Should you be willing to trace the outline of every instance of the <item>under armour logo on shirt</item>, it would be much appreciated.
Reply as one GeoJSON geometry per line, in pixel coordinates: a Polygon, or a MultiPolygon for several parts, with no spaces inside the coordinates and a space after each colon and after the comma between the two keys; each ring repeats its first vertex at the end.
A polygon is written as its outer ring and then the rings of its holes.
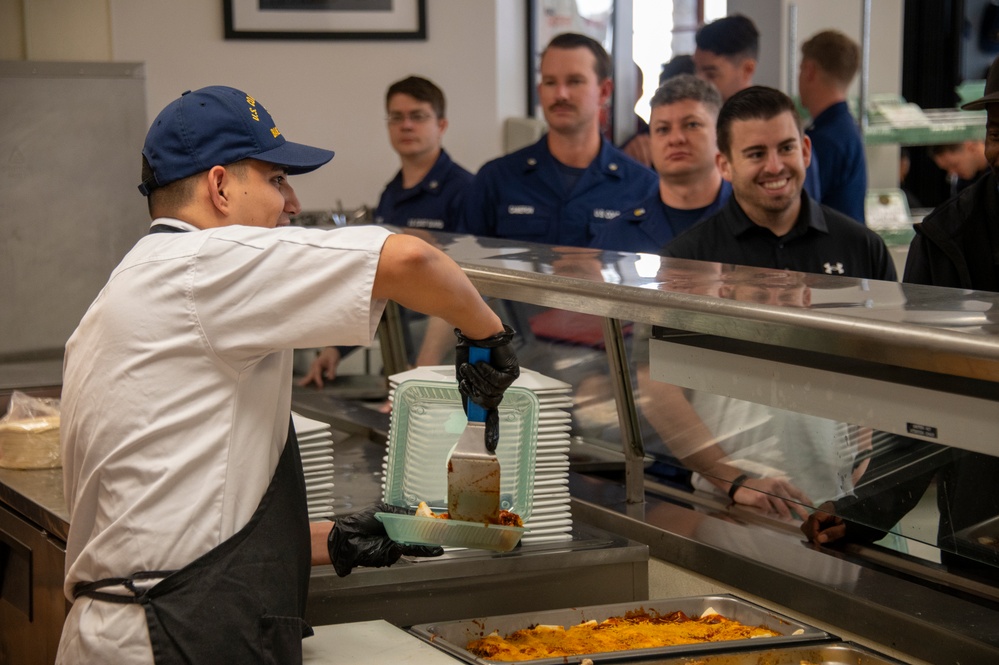
{"type": "Polygon", "coordinates": [[[838,262],[834,264],[827,262],[823,264],[826,274],[844,274],[844,267],[842,263],[838,262]]]}

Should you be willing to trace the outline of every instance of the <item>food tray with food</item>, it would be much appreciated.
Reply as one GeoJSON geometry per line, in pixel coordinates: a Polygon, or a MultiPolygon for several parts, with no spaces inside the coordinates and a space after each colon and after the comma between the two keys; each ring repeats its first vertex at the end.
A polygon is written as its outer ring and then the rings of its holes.
{"type": "MultiPolygon", "coordinates": [[[[763,641],[770,647],[829,640],[833,637],[821,630],[733,596],[725,595],[709,595],[534,612],[418,625],[411,627],[411,632],[441,649],[469,663],[484,665],[511,661],[477,655],[469,649],[470,643],[495,633],[504,638],[517,631],[538,627],[555,631],[561,627],[566,629],[589,622],[603,623],[609,619],[637,613],[663,617],[679,611],[694,620],[713,613],[750,627],[762,627],[777,634],[765,637],[733,639],[607,651],[599,644],[585,653],[550,655],[539,653],[521,661],[539,665],[580,663],[584,660],[624,662],[655,656],[678,656],[747,648],[760,648],[763,641]]],[[[632,635],[627,639],[630,644],[639,643],[639,639],[632,635]]]]}
{"type": "Polygon", "coordinates": [[[423,545],[435,545],[484,549],[500,552],[511,551],[517,544],[527,529],[520,527],[478,523],[412,515],[404,515],[378,512],[375,517],[384,524],[388,536],[393,540],[400,543],[423,545]]]}
{"type": "Polygon", "coordinates": [[[901,661],[847,642],[836,642],[825,644],[813,644],[762,650],[742,651],[734,653],[714,654],[673,658],[665,660],[657,660],[655,665],[903,665],[901,661]]]}

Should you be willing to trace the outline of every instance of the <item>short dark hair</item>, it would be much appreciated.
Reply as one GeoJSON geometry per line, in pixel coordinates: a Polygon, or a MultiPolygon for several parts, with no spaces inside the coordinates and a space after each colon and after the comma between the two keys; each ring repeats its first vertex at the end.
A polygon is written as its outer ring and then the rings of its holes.
{"type": "Polygon", "coordinates": [[[594,69],[600,82],[612,77],[612,68],[611,59],[602,45],[591,37],[576,33],[562,33],[552,38],[541,54],[542,59],[549,49],[555,48],[565,50],[579,48],[585,48],[591,51],[595,58],[594,69]]]}
{"type": "Polygon", "coordinates": [[[657,89],[650,101],[650,107],[654,109],[660,106],[672,104],[685,100],[691,100],[702,103],[717,114],[722,105],[722,99],[720,93],[714,85],[691,74],[679,74],[668,79],[657,89]]]}
{"type": "Polygon", "coordinates": [[[759,43],[759,33],[752,20],[742,14],[737,14],[724,17],[703,26],[695,33],[695,41],[697,48],[730,58],[747,58],[758,59],[759,43]]]}
{"type": "Polygon", "coordinates": [[[695,66],[691,55],[684,54],[675,56],[668,62],[662,64],[662,68],[659,77],[659,86],[672,77],[682,74],[695,74],[695,66]]]}
{"type": "Polygon", "coordinates": [[[422,102],[429,103],[438,119],[445,118],[446,103],[443,91],[435,84],[428,79],[417,76],[410,76],[390,85],[386,93],[385,102],[387,108],[392,97],[397,94],[406,94],[422,102]]]}
{"type": "MultiPolygon", "coordinates": [[[[194,199],[198,179],[202,176],[203,172],[194,174],[152,189],[147,196],[147,207],[152,218],[176,215],[181,207],[186,205],[194,199]]],[[[226,170],[240,177],[245,177],[247,173],[250,157],[224,166],[226,170]]],[[[152,168],[144,154],[141,163],[141,182],[154,182],[152,168]]]]}
{"type": "Polygon", "coordinates": [[[719,150],[729,158],[731,154],[731,125],[735,120],[769,120],[785,112],[791,113],[800,134],[801,130],[801,121],[793,100],[783,92],[766,86],[751,86],[735,94],[726,101],[720,110],[717,122],[717,141],[719,150]]]}
{"type": "Polygon", "coordinates": [[[860,62],[860,50],[858,44],[838,30],[827,30],[817,33],[801,45],[802,58],[814,61],[825,74],[844,88],[848,87],[859,70],[860,62]]]}

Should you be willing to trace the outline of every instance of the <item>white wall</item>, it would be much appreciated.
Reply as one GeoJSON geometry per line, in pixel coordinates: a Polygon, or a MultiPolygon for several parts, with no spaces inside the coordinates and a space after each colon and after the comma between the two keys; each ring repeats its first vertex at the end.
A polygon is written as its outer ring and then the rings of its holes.
{"type": "Polygon", "coordinates": [[[447,98],[450,126],[443,143],[456,160],[472,171],[501,152],[502,120],[511,115],[523,115],[526,108],[526,18],[524,2],[507,0],[427,0],[428,41],[320,41],[224,40],[222,2],[198,0],[110,0],[113,60],[146,62],[148,112],[150,123],[160,109],[185,90],[216,84],[232,85],[254,95],[269,110],[287,139],[335,149],[335,160],[315,173],[296,177],[293,182],[305,209],[332,208],[341,200],[345,208],[376,204],[380,191],[398,168],[398,161],[388,142],[384,119],[384,91],[390,83],[411,74],[425,75],[442,87],[447,98]]]}

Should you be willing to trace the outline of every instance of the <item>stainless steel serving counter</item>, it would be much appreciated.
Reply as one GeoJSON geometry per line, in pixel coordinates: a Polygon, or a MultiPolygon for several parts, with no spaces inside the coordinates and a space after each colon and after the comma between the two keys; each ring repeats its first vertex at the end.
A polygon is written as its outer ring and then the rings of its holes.
{"type": "Polygon", "coordinates": [[[662,493],[645,477],[642,441],[621,338],[622,325],[632,321],[661,328],[650,348],[652,377],[677,385],[711,391],[727,380],[723,394],[998,457],[999,451],[999,294],[721,265],[638,255],[437,234],[440,247],[459,263],[483,294],[517,302],[604,317],[604,334],[618,412],[620,449],[626,460],[618,478],[572,475],[573,512],[585,521],[649,544],[654,556],[779,606],[935,664],[999,661],[999,589],[995,583],[951,574],[943,567],[902,555],[858,548],[825,548],[807,544],[794,525],[780,524],[720,505],[704,506],[667,486],[662,493]]]}
{"type": "MultiPolygon", "coordinates": [[[[526,244],[434,233],[438,245],[457,261],[485,296],[600,316],[607,351],[597,354],[616,396],[621,475],[572,475],[573,509],[578,526],[573,542],[562,547],[525,547],[509,556],[449,552],[442,560],[407,562],[389,569],[359,571],[343,580],[320,568],[313,577],[311,610],[315,623],[385,618],[398,625],[527,609],[535,601],[547,607],[614,602],[613,592],[638,597],[647,592],[646,553],[787,609],[934,663],[999,662],[999,601],[993,593],[978,594],[972,585],[926,566],[898,567],[895,561],[875,562],[852,551],[810,546],[793,530],[720,506],[706,507],[654,486],[646,478],[643,442],[635,426],[636,414],[622,338],[622,322],[636,322],[681,332],[672,338],[696,375],[699,361],[718,351],[747,360],[746,371],[793,370],[795,379],[820,390],[824,417],[838,417],[837,408],[851,408],[846,421],[905,432],[908,413],[918,411],[916,437],[995,456],[999,454],[999,340],[999,295],[995,294],[669,260],[660,257],[526,244]],[[854,390],[868,402],[866,411],[856,409],[854,390]]],[[[370,465],[382,452],[365,433],[370,413],[354,406],[358,429],[345,431],[364,440],[355,450],[366,460],[351,471],[367,482],[365,491],[350,490],[349,475],[335,476],[338,496],[359,506],[377,493],[370,465]]],[[[337,444],[336,460],[350,463],[351,446],[337,444]]],[[[21,513],[40,504],[21,498],[21,513]]],[[[317,396],[313,418],[328,406],[317,396]]]]}

